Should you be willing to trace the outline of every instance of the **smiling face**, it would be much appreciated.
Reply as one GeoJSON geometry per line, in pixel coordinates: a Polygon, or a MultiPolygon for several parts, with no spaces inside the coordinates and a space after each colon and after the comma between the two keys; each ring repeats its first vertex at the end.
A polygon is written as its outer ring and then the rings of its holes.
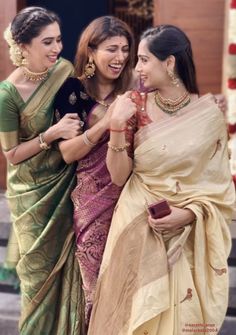
{"type": "Polygon", "coordinates": [[[97,49],[91,53],[93,60],[96,66],[96,75],[98,79],[103,81],[106,80],[113,80],[118,78],[123,70],[127,62],[129,55],[129,45],[126,37],[122,36],[113,36],[115,37],[108,38],[104,41],[98,45],[97,49]]]}
{"type": "Polygon", "coordinates": [[[150,52],[147,45],[147,41],[144,39],[139,43],[138,52],[138,61],[136,65],[135,70],[139,73],[141,81],[144,87],[148,89],[152,89],[161,88],[162,86],[169,85],[170,80],[167,73],[167,70],[173,70],[174,66],[174,62],[173,58],[168,58],[162,62],[150,52]]]}
{"type": "Polygon", "coordinates": [[[22,49],[26,56],[25,57],[28,63],[26,66],[30,70],[34,72],[41,72],[55,64],[56,60],[57,60],[58,56],[62,49],[61,35],[60,28],[57,22],[48,25],[44,28],[38,36],[32,39],[30,44],[22,44],[22,49]]]}

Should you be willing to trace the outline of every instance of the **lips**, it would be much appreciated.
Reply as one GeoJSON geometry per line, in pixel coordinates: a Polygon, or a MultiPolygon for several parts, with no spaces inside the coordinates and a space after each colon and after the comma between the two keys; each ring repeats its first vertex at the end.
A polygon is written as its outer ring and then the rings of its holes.
{"type": "Polygon", "coordinates": [[[57,60],[57,55],[55,56],[48,56],[48,58],[50,61],[51,62],[55,63],[57,60]]]}

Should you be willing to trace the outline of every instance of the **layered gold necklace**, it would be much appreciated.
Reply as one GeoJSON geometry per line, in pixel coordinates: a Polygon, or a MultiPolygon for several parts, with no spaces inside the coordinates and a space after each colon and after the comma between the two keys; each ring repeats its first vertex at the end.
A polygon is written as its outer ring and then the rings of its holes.
{"type": "Polygon", "coordinates": [[[22,66],[23,73],[26,79],[33,82],[37,82],[46,80],[46,77],[47,79],[49,73],[49,69],[44,70],[46,71],[40,72],[33,72],[28,69],[29,68],[23,67],[22,66]]]}
{"type": "Polygon", "coordinates": [[[170,115],[173,115],[182,108],[189,104],[191,99],[190,96],[190,95],[187,91],[182,95],[176,99],[171,99],[162,97],[159,91],[156,91],[154,97],[156,105],[164,112],[170,115]]]}

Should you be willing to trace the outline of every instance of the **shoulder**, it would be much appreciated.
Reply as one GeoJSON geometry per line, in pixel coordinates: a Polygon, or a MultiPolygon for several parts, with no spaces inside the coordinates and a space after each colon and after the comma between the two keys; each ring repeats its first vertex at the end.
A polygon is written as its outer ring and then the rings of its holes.
{"type": "Polygon", "coordinates": [[[59,60],[59,64],[60,64],[69,68],[73,71],[74,71],[74,67],[72,63],[68,60],[62,57],[60,57],[59,60]]]}

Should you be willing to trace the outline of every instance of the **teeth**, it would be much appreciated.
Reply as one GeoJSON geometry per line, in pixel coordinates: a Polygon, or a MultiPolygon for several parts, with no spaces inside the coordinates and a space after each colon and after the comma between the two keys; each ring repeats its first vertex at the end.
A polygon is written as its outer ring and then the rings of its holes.
{"type": "Polygon", "coordinates": [[[110,66],[116,69],[121,69],[122,66],[121,65],[117,65],[111,64],[110,66]]]}

